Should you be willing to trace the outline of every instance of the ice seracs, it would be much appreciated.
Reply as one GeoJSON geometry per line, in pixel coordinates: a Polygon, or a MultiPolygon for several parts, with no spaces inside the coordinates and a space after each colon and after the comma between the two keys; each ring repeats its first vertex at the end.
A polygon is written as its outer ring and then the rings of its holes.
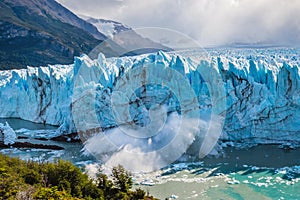
{"type": "MultiPolygon", "coordinates": [[[[207,52],[212,56],[206,60],[195,63],[187,58],[188,54],[184,56],[161,52],[132,57],[112,58],[107,59],[101,54],[97,60],[92,60],[85,55],[75,58],[74,65],[55,65],[44,67],[5,71],[0,71],[0,117],[17,117],[35,122],[44,123],[60,126],[57,134],[66,134],[76,131],[72,114],[72,107],[77,98],[81,98],[90,91],[95,95],[90,97],[93,102],[98,121],[103,128],[109,128],[117,126],[110,106],[111,95],[118,80],[132,69],[151,63],[159,63],[161,67],[174,69],[188,80],[198,99],[201,116],[210,118],[211,109],[213,104],[207,80],[203,78],[203,74],[196,73],[197,69],[206,69],[202,72],[206,73],[210,70],[218,73],[222,80],[226,93],[226,104],[224,108],[219,108],[218,113],[226,113],[225,123],[222,133],[222,140],[256,143],[300,142],[300,64],[299,51],[295,49],[272,49],[247,50],[235,49],[211,50],[207,52]],[[78,70],[84,70],[84,74],[78,77],[78,70]],[[74,88],[76,84],[81,87],[74,88]]],[[[146,94],[141,88],[136,91],[136,98],[131,99],[130,111],[134,123],[142,122],[147,119],[147,112],[143,111],[151,99],[157,103],[165,102],[168,107],[168,112],[175,112],[180,106],[173,93],[165,87],[153,85],[147,88],[153,90],[155,95],[150,91],[146,94]]],[[[86,112],[85,108],[82,108],[80,112],[86,112]]],[[[198,53],[193,50],[193,56],[198,53]]]]}

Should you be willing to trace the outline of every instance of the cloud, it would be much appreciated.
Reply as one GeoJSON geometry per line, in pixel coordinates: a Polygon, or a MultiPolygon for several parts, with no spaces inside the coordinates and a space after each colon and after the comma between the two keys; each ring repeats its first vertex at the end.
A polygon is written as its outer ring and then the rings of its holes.
{"type": "Polygon", "coordinates": [[[150,1],[132,0],[89,0],[85,1],[75,0],[58,0],[64,5],[74,11],[74,12],[91,16],[118,20],[135,28],[146,27],[160,27],[173,29],[188,35],[197,40],[202,44],[226,44],[234,42],[247,42],[251,43],[258,42],[268,42],[280,44],[291,44],[300,43],[300,1],[296,0],[193,0],[154,0],[150,1]]]}

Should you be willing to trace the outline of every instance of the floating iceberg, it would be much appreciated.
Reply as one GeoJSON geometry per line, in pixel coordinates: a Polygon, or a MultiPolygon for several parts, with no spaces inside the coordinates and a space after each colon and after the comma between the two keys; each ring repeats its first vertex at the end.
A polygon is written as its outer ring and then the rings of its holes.
{"type": "Polygon", "coordinates": [[[9,145],[14,144],[17,137],[16,138],[16,133],[14,131],[9,125],[6,121],[6,124],[5,125],[1,123],[0,124],[0,141],[4,141],[2,142],[6,145],[9,145]]]}

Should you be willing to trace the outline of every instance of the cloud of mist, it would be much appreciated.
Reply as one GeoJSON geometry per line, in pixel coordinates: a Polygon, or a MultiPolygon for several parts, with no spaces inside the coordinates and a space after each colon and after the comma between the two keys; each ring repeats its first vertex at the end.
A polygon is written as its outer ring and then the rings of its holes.
{"type": "MultiPolygon", "coordinates": [[[[113,128],[101,133],[99,133],[91,137],[84,143],[83,154],[91,154],[105,165],[104,169],[109,169],[120,164],[124,166],[127,169],[134,172],[149,172],[157,170],[170,164],[177,160],[184,154],[186,154],[195,158],[202,158],[211,152],[212,149],[214,148],[222,130],[222,123],[218,117],[219,116],[212,117],[208,122],[200,119],[184,118],[180,115],[172,113],[168,118],[164,126],[158,134],[152,137],[142,139],[142,138],[131,137],[132,134],[130,129],[126,129],[126,133],[122,127],[113,128]],[[191,150],[190,148],[192,144],[193,148],[191,150]]],[[[134,132],[137,130],[131,130],[134,132]]]]}
{"type": "MultiPolygon", "coordinates": [[[[109,168],[121,164],[127,169],[136,172],[148,172],[157,170],[173,162],[183,155],[193,142],[196,136],[207,129],[207,123],[201,120],[189,118],[185,119],[180,115],[174,113],[169,116],[168,119],[159,133],[153,137],[144,139],[132,137],[129,129],[127,129],[125,133],[122,128],[115,128],[105,131],[105,133],[100,133],[88,139],[83,150],[85,154],[91,153],[98,159],[104,163],[109,168]]],[[[201,146],[199,143],[199,150],[201,146]]]]}
{"type": "Polygon", "coordinates": [[[147,27],[160,27],[173,29],[186,34],[197,40],[204,45],[213,45],[226,44],[236,42],[244,42],[248,43],[265,42],[277,44],[300,44],[300,1],[296,0],[193,0],[154,0],[150,1],[132,0],[125,0],[121,1],[113,0],[89,0],[85,1],[75,0],[57,0],[76,13],[92,16],[98,18],[104,18],[117,20],[129,25],[134,28],[147,27]]]}

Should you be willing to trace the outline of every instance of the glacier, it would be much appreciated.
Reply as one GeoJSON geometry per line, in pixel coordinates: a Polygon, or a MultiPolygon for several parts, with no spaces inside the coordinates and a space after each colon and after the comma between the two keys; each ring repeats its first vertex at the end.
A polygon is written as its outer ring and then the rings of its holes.
{"type": "MultiPolygon", "coordinates": [[[[117,126],[121,123],[130,123],[143,127],[150,123],[154,119],[148,111],[155,111],[155,105],[166,104],[166,116],[180,110],[180,102],[172,88],[181,84],[172,79],[171,85],[149,85],[142,87],[138,81],[134,79],[125,87],[121,86],[122,77],[126,77],[130,71],[139,67],[155,63],[158,76],[160,71],[167,69],[176,70],[190,85],[199,105],[198,110],[204,121],[212,117],[213,113],[225,117],[220,139],[224,141],[242,142],[255,144],[268,143],[300,143],[300,58],[298,49],[288,48],[244,49],[207,49],[209,56],[193,59],[198,56],[198,49],[166,53],[160,52],[131,57],[111,58],[106,58],[100,53],[97,59],[91,60],[86,54],[75,58],[74,64],[68,65],[51,65],[37,68],[27,67],[28,69],[0,71],[0,118],[6,118],[15,117],[39,123],[45,123],[58,126],[57,135],[79,132],[77,122],[86,130],[99,127],[104,130],[108,130],[117,126]],[[131,90],[137,87],[134,95],[127,99],[131,104],[125,108],[129,110],[129,117],[117,119],[115,113],[123,111],[121,105],[115,110],[111,108],[113,98],[119,98],[118,101],[126,101],[112,94],[117,86],[125,92],[127,86],[131,90]],[[224,88],[224,96],[219,96],[214,102],[211,88],[215,86],[215,79],[205,80],[212,74],[217,74],[221,79],[221,83],[224,88]],[[83,118],[88,111],[87,106],[96,113],[90,118],[83,118]],[[226,102],[213,111],[213,104],[218,104],[221,98],[226,102]],[[86,103],[87,107],[76,106],[76,102],[81,99],[86,103]]],[[[182,91],[182,96],[187,98],[191,96],[191,92],[182,91]]]]}

